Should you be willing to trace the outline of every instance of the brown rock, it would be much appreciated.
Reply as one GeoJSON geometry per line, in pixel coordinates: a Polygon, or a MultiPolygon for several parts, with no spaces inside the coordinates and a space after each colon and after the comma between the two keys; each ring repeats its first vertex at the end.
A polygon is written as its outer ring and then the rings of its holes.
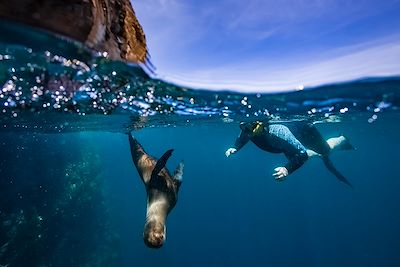
{"type": "Polygon", "coordinates": [[[145,37],[143,30],[136,17],[129,0],[19,0],[1,1],[0,6],[0,17],[10,20],[16,21],[36,27],[54,32],[76,40],[82,42],[90,48],[101,52],[106,51],[111,59],[124,60],[134,62],[145,62],[147,54],[147,49],[145,37]]]}

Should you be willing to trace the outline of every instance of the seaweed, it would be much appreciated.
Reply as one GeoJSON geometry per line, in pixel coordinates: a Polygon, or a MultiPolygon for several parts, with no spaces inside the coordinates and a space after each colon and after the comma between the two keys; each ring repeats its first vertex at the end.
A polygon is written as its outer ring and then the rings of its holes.
{"type": "Polygon", "coordinates": [[[1,155],[0,170],[1,177],[0,182],[1,190],[0,205],[0,264],[10,267],[15,266],[113,266],[117,256],[115,249],[118,239],[114,233],[110,223],[104,189],[104,178],[101,172],[100,160],[93,146],[80,142],[78,138],[68,138],[70,143],[66,144],[61,135],[53,136],[43,135],[35,140],[31,137],[23,136],[16,138],[9,135],[2,144],[2,151],[8,151],[7,155],[1,155]],[[53,148],[60,148],[69,148],[62,151],[53,148]],[[33,150],[35,156],[31,157],[33,150]]]}

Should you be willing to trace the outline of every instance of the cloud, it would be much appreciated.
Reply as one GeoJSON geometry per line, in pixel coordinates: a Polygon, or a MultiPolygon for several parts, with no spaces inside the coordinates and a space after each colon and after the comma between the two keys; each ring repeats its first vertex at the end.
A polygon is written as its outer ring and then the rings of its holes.
{"type": "Polygon", "coordinates": [[[195,17],[190,14],[188,7],[183,1],[175,0],[148,0],[144,1],[132,1],[133,6],[144,29],[148,43],[150,54],[154,54],[162,57],[174,51],[178,51],[183,49],[190,43],[199,39],[201,35],[201,27],[195,17]]]}
{"type": "MultiPolygon", "coordinates": [[[[362,50],[324,60],[320,62],[307,63],[303,62],[296,62],[296,66],[292,66],[286,69],[277,70],[272,67],[268,67],[261,69],[252,69],[253,65],[222,66],[212,69],[205,69],[194,72],[170,73],[166,73],[161,77],[168,81],[185,86],[196,88],[219,89],[226,89],[247,92],[277,92],[294,90],[301,86],[310,87],[330,83],[348,81],[364,77],[400,75],[400,41],[379,45],[362,49],[362,50]]],[[[340,49],[344,51],[347,49],[340,49]]]]}
{"type": "Polygon", "coordinates": [[[399,46],[400,36],[385,37],[394,33],[400,24],[396,10],[399,5],[398,1],[360,0],[252,0],[245,2],[238,0],[137,0],[132,2],[139,19],[144,28],[153,62],[161,78],[184,85],[210,89],[232,89],[246,91],[277,91],[293,89],[301,85],[312,86],[325,83],[349,80],[367,76],[388,75],[399,74],[400,67],[399,46]]]}

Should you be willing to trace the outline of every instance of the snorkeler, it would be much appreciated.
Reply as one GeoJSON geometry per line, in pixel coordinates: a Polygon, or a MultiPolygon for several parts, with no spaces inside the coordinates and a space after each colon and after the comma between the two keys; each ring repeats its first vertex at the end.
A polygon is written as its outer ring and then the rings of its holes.
{"type": "Polygon", "coordinates": [[[289,127],[282,124],[273,124],[268,122],[256,121],[254,122],[240,123],[241,133],[237,139],[234,146],[228,149],[224,154],[228,157],[239,150],[250,140],[257,146],[263,150],[273,153],[284,153],[289,162],[284,166],[278,167],[274,169],[274,176],[276,180],[283,180],[290,174],[299,168],[311,157],[320,157],[329,171],[335,175],[339,180],[352,187],[351,183],[336,169],[329,158],[330,152],[334,150],[352,150],[354,149],[346,137],[342,136],[331,138],[325,141],[324,139],[313,123],[305,122],[291,122],[289,127]]]}

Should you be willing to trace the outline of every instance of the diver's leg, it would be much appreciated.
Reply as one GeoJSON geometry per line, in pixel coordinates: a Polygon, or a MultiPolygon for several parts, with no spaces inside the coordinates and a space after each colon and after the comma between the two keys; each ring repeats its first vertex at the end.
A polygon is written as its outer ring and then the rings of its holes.
{"type": "Polygon", "coordinates": [[[326,155],[330,153],[330,148],[326,141],[318,130],[315,125],[309,122],[299,122],[294,125],[293,129],[293,133],[298,140],[309,150],[311,150],[319,154],[326,155]]]}
{"type": "Polygon", "coordinates": [[[349,140],[349,139],[342,135],[340,136],[331,138],[326,141],[329,146],[331,150],[353,150],[355,149],[351,144],[349,140]]]}

